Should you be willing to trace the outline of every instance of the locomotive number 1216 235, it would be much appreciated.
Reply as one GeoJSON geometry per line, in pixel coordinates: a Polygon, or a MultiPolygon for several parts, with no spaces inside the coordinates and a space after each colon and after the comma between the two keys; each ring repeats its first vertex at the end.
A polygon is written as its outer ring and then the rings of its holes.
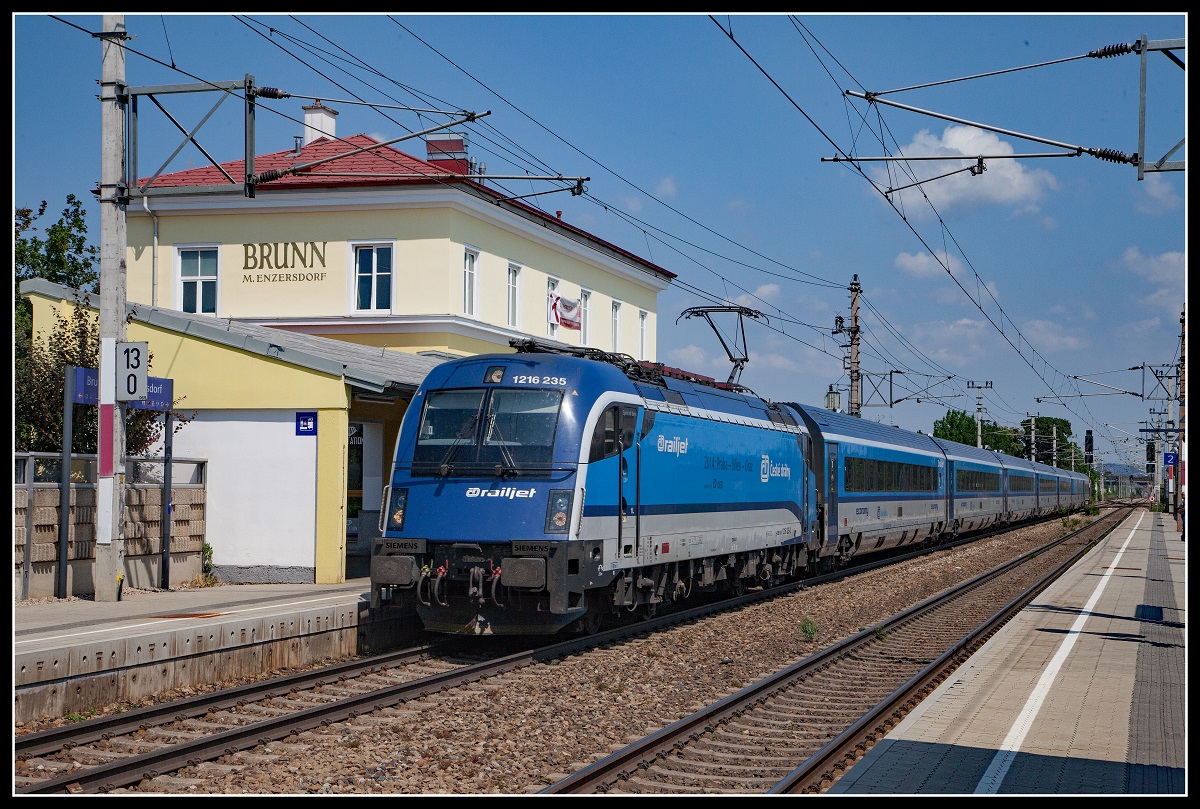
{"type": "Polygon", "coordinates": [[[515,384],[539,384],[565,386],[568,382],[564,377],[550,376],[526,375],[514,375],[511,381],[515,384]]]}

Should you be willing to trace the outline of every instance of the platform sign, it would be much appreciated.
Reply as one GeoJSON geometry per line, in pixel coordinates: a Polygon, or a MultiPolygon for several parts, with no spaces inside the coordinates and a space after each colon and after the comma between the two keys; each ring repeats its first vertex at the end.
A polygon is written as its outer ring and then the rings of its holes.
{"type": "Polygon", "coordinates": [[[1178,461],[1178,453],[1174,452],[1166,452],[1164,455],[1164,465],[1172,467],[1177,465],[1178,461]]]}
{"type": "Polygon", "coordinates": [[[117,368],[116,401],[123,402],[145,401],[147,397],[148,371],[148,342],[121,342],[116,344],[117,352],[117,368]]]}
{"type": "Polygon", "coordinates": [[[317,433],[317,412],[312,411],[306,412],[296,412],[296,436],[315,436],[317,433]]]}
{"type": "MultiPolygon", "coordinates": [[[[145,398],[126,402],[126,406],[132,409],[150,410],[164,412],[171,412],[173,400],[173,379],[148,377],[142,387],[145,393],[145,398]]],[[[99,405],[99,373],[97,369],[75,368],[75,392],[74,401],[79,404],[99,405]]]]}

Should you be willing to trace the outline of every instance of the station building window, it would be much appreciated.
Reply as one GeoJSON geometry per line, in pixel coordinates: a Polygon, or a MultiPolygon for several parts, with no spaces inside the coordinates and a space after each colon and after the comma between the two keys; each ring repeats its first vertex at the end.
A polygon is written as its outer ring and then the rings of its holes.
{"type": "Polygon", "coordinates": [[[476,315],[476,298],[478,278],[478,265],[480,253],[467,247],[464,251],[462,299],[462,313],[471,317],[476,315]]]}
{"type": "Polygon", "coordinates": [[[580,345],[586,346],[589,344],[590,332],[590,302],[591,292],[587,290],[581,290],[580,297],[580,345]]]}
{"type": "Polygon", "coordinates": [[[391,245],[359,245],[354,247],[356,272],[355,287],[355,307],[357,311],[391,311],[391,305],[393,266],[393,251],[391,245]]]}
{"type": "MultiPolygon", "coordinates": [[[[552,278],[547,279],[547,302],[548,306],[547,310],[549,315],[549,304],[553,301],[555,293],[559,283],[558,279],[552,278]]],[[[547,320],[547,335],[553,338],[557,336],[558,324],[553,322],[548,315],[547,320]]]]}
{"type": "Polygon", "coordinates": [[[516,328],[519,322],[519,292],[520,266],[511,263],[508,268],[506,302],[507,300],[507,317],[506,322],[509,327],[516,328]]]}
{"type": "Polygon", "coordinates": [[[620,315],[621,303],[618,301],[613,301],[611,305],[611,350],[615,353],[620,351],[620,315]]]}
{"type": "Polygon", "coordinates": [[[214,246],[178,248],[179,266],[179,298],[181,311],[199,314],[216,315],[217,309],[219,269],[218,264],[218,249],[214,246]]]}

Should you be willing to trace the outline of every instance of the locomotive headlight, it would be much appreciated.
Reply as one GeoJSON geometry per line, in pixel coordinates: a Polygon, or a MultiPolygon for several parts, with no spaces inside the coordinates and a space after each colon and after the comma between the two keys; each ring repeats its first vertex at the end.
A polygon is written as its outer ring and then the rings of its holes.
{"type": "Polygon", "coordinates": [[[573,494],[571,490],[550,490],[545,525],[545,533],[567,533],[573,494]]]}
{"type": "Polygon", "coordinates": [[[388,510],[387,530],[399,531],[403,529],[407,502],[407,489],[393,489],[391,499],[388,510]]]}

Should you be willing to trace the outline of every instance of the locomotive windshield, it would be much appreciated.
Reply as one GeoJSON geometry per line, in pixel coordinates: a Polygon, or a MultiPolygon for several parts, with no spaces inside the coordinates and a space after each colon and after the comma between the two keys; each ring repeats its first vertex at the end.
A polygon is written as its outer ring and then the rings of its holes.
{"type": "Polygon", "coordinates": [[[482,388],[432,391],[427,396],[416,442],[412,471],[415,476],[441,476],[474,477],[495,475],[531,477],[548,476],[551,470],[554,442],[563,394],[561,390],[482,388]]]}

